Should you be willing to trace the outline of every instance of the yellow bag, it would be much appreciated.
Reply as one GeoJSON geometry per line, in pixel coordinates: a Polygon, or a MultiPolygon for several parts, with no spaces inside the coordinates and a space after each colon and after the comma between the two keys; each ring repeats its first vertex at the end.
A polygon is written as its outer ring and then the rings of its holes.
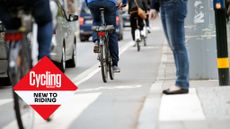
{"type": "Polygon", "coordinates": [[[146,19],[147,17],[147,16],[144,10],[139,7],[138,8],[138,14],[142,19],[146,19]]]}
{"type": "Polygon", "coordinates": [[[137,11],[138,15],[139,16],[143,19],[146,19],[147,17],[147,15],[145,11],[141,8],[139,6],[137,2],[137,0],[135,0],[135,3],[137,7],[137,11]]]}

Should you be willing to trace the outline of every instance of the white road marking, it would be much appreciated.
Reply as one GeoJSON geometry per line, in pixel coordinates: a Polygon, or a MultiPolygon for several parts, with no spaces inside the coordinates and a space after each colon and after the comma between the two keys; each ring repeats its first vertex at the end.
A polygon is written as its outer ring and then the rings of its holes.
{"type": "MultiPolygon", "coordinates": [[[[47,122],[41,118],[38,114],[35,114],[35,121],[34,128],[32,129],[65,129],[69,128],[69,127],[73,121],[77,119],[85,110],[86,109],[102,94],[99,92],[97,93],[92,93],[78,94],[76,95],[71,99],[67,102],[61,105],[59,109],[54,113],[53,117],[52,122],[47,122]]],[[[16,129],[17,127],[17,125],[16,120],[14,120],[2,129],[16,129]]]]}
{"type": "Polygon", "coordinates": [[[131,89],[140,88],[143,86],[141,85],[130,85],[126,86],[121,86],[107,87],[109,86],[101,87],[86,89],[82,89],[81,91],[81,89],[76,92],[77,93],[92,92],[98,92],[102,90],[113,90],[120,89],[124,90],[125,89],[131,89]]]}
{"type": "Polygon", "coordinates": [[[13,101],[13,99],[0,99],[0,106],[1,106],[5,104],[9,103],[13,101]]]}
{"type": "Polygon", "coordinates": [[[162,80],[165,76],[165,72],[166,64],[163,62],[167,61],[167,55],[165,54],[167,51],[168,50],[166,46],[165,47],[166,42],[164,42],[164,45],[162,49],[163,56],[162,54],[161,61],[160,65],[158,69],[158,73],[157,77],[156,82],[153,83],[150,89],[150,92],[147,97],[144,103],[143,108],[141,111],[140,116],[138,122],[138,128],[136,129],[155,129],[157,128],[157,124],[156,121],[158,121],[159,109],[158,105],[160,105],[160,101],[161,101],[159,93],[160,93],[163,85],[163,80],[162,80]]]}
{"type": "Polygon", "coordinates": [[[181,121],[200,120],[205,120],[205,116],[202,110],[201,104],[198,97],[195,89],[194,88],[190,88],[190,92],[189,94],[179,95],[174,95],[166,96],[168,95],[163,95],[161,103],[160,113],[159,120],[162,121],[181,121]]]}
{"type": "MultiPolygon", "coordinates": [[[[100,71],[100,68],[98,67],[99,65],[99,63],[96,64],[85,71],[79,75],[72,79],[73,81],[76,85],[79,85],[83,83],[89,79],[93,76],[98,72],[100,71]]],[[[120,50],[120,54],[119,55],[123,54],[129,47],[133,45],[133,42],[128,42],[127,44],[123,46],[120,50]]]]}

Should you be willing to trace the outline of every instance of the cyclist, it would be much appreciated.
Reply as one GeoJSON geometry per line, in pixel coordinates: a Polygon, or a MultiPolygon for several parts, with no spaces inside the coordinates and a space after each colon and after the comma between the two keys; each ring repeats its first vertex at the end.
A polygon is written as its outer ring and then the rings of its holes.
{"type": "Polygon", "coordinates": [[[50,9],[49,0],[0,0],[0,19],[3,23],[7,31],[8,30],[19,30],[21,26],[21,21],[19,18],[15,17],[12,16],[11,11],[10,9],[20,7],[22,6],[27,8],[31,8],[32,14],[35,19],[35,20],[38,25],[38,40],[37,38],[39,45],[39,53],[38,57],[39,59],[45,56],[49,56],[50,51],[50,47],[52,35],[53,26],[52,25],[52,18],[50,9]]]}
{"type": "MultiPolygon", "coordinates": [[[[85,0],[90,10],[93,17],[93,25],[100,25],[101,21],[100,20],[100,8],[104,8],[105,10],[105,21],[107,25],[114,25],[114,28],[116,25],[116,16],[117,8],[120,9],[121,9],[123,4],[124,6],[127,2],[127,0],[122,0],[124,1],[118,0],[85,0]]],[[[116,73],[120,72],[120,68],[118,67],[119,55],[118,38],[116,34],[116,32],[113,32],[109,34],[109,48],[111,53],[112,59],[113,65],[112,63],[113,69],[113,71],[116,73]]],[[[94,50],[95,53],[99,53],[98,38],[96,33],[94,31],[93,36],[93,42],[95,43],[94,50]]]]}
{"type": "Polygon", "coordinates": [[[147,29],[148,33],[151,33],[151,30],[149,22],[149,14],[150,10],[151,2],[150,0],[142,0],[145,2],[144,6],[145,12],[146,10],[147,18],[146,17],[145,22],[147,29]]]}
{"type": "Polygon", "coordinates": [[[140,31],[142,31],[144,26],[144,19],[142,19],[139,15],[138,17],[137,10],[137,6],[138,6],[144,10],[145,2],[142,1],[144,0],[129,0],[128,4],[129,6],[129,11],[128,9],[130,16],[131,32],[133,40],[134,41],[139,41],[141,40],[140,35],[140,31]]]}

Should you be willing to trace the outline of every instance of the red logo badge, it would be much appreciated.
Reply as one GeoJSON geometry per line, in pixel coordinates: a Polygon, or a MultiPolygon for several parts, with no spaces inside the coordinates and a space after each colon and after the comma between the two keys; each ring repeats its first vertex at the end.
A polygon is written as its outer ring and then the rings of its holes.
{"type": "Polygon", "coordinates": [[[75,91],[77,90],[77,86],[51,62],[48,57],[44,57],[39,61],[37,65],[30,70],[19,82],[19,83],[14,86],[14,89],[17,94],[40,115],[43,119],[47,120],[49,117],[51,115],[60,107],[63,102],[69,99],[69,97],[73,96],[75,91]]]}

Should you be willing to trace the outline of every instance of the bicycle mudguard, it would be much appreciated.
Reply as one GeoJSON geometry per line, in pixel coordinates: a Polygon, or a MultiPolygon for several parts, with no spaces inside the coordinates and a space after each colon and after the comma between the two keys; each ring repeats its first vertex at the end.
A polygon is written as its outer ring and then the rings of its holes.
{"type": "Polygon", "coordinates": [[[114,31],[115,29],[113,25],[109,25],[105,26],[92,26],[92,30],[97,32],[104,31],[114,31]]]}

